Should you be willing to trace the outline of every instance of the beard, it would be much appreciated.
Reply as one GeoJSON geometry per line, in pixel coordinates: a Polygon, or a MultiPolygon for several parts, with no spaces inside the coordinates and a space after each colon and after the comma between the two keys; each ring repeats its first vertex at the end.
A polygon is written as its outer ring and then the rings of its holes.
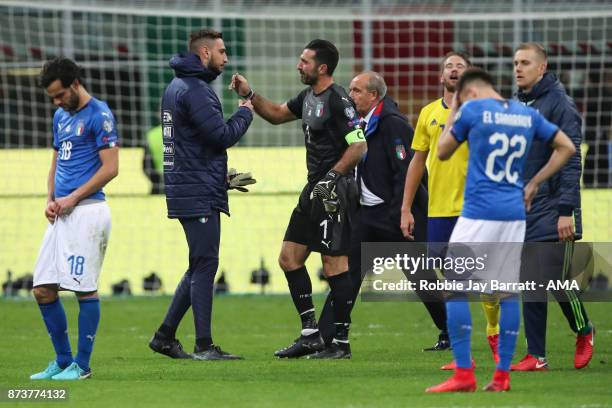
{"type": "Polygon", "coordinates": [[[218,75],[222,73],[224,68],[223,65],[218,65],[211,61],[208,66],[207,68],[214,73],[218,75]]]}
{"type": "Polygon", "coordinates": [[[62,105],[63,109],[71,114],[74,114],[77,110],[80,103],[80,99],[79,95],[75,92],[71,90],[71,93],[69,98],[66,104],[62,105]]]}
{"type": "Polygon", "coordinates": [[[443,84],[444,87],[448,92],[453,93],[454,93],[456,89],[455,85],[447,81],[444,81],[443,84]]]}
{"type": "Polygon", "coordinates": [[[314,74],[308,74],[303,71],[299,71],[300,73],[300,78],[302,83],[306,85],[312,85],[316,84],[318,79],[318,75],[314,74]]]}

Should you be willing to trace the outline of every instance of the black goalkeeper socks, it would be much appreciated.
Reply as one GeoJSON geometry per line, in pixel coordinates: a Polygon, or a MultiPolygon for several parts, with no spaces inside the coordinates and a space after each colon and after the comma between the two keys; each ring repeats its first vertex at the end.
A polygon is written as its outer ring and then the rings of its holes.
{"type": "Polygon", "coordinates": [[[352,282],[348,272],[345,272],[338,275],[328,277],[328,282],[332,293],[333,303],[334,318],[336,326],[336,332],[345,325],[348,333],[348,326],[351,322],[350,317],[353,302],[352,289],[352,282]]]}
{"type": "Polygon", "coordinates": [[[313,316],[314,314],[314,306],[312,302],[312,288],[311,281],[305,266],[292,271],[285,272],[285,274],[293,301],[297,311],[300,316],[307,314],[306,312],[312,311],[313,316]]]}
{"type": "Polygon", "coordinates": [[[350,324],[348,323],[336,323],[335,326],[335,333],[334,338],[337,342],[348,343],[349,341],[349,328],[350,324]]]}
{"type": "Polygon", "coordinates": [[[318,330],[318,326],[317,323],[314,309],[312,309],[307,311],[300,315],[301,320],[302,324],[302,330],[307,329],[318,330]]]}

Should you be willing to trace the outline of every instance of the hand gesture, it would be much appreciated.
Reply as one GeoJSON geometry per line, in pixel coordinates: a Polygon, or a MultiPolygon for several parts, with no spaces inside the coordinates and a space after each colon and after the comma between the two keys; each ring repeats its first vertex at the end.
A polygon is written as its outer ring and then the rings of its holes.
{"type": "Polygon", "coordinates": [[[238,73],[234,73],[232,77],[229,87],[230,90],[234,90],[240,97],[246,97],[250,93],[251,89],[246,78],[238,73]]]}

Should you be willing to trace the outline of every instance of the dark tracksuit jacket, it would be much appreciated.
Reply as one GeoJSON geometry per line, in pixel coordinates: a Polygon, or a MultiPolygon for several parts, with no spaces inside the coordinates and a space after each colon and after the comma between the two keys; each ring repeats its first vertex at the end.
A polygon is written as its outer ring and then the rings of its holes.
{"type": "Polygon", "coordinates": [[[163,159],[165,191],[169,218],[178,218],[184,230],[189,249],[189,267],[178,287],[170,310],[174,313],[186,305],[191,305],[194,315],[197,339],[210,339],[211,314],[214,279],[218,265],[220,234],[220,211],[229,214],[227,190],[227,156],[226,149],[234,145],[246,132],[252,120],[252,112],[246,107],[239,108],[226,123],[224,119],[221,103],[209,84],[219,75],[204,67],[197,55],[188,53],[175,55],[170,61],[170,66],[175,72],[175,77],[167,87],[162,97],[161,116],[164,155],[163,159]]]}
{"type": "Polygon", "coordinates": [[[221,103],[210,84],[218,75],[203,66],[198,56],[191,53],[175,55],[170,61],[170,67],[174,69],[176,76],[163,93],[161,114],[164,148],[164,181],[169,218],[188,218],[210,216],[213,210],[229,213],[226,179],[227,173],[227,156],[226,149],[234,145],[246,132],[253,118],[252,112],[247,107],[240,107],[228,121],[224,120],[221,103]]]}
{"type": "MultiPolygon", "coordinates": [[[[401,238],[400,221],[400,216],[406,173],[413,154],[410,148],[414,132],[407,119],[399,110],[395,102],[388,96],[382,100],[379,115],[373,114],[365,133],[368,149],[367,153],[359,163],[357,168],[358,180],[358,186],[361,192],[361,179],[372,193],[383,200],[382,204],[361,207],[361,223],[372,226],[389,232],[391,236],[397,235],[401,238]]],[[[419,242],[426,242],[427,210],[428,199],[427,192],[427,177],[423,177],[415,195],[412,211],[415,218],[415,240],[419,242]]]]}
{"type": "MultiPolygon", "coordinates": [[[[580,152],[582,119],[573,100],[568,96],[564,87],[553,73],[546,73],[529,93],[519,92],[517,96],[518,100],[539,111],[546,119],[555,124],[571,139],[576,148],[576,152],[558,173],[540,185],[538,192],[527,215],[525,242],[554,242],[559,240],[557,228],[559,216],[573,216],[575,224],[575,239],[582,239],[582,223],[580,201],[581,156],[580,152]]],[[[522,268],[523,280],[538,279],[543,282],[549,279],[562,279],[567,273],[573,253],[573,243],[550,244],[540,246],[526,245],[523,253],[522,268]]],[[[547,319],[547,302],[537,301],[546,297],[546,293],[542,291],[531,293],[524,293],[523,314],[529,354],[541,357],[545,356],[546,323],[547,319]]],[[[576,291],[552,291],[559,304],[572,330],[576,332],[585,328],[588,323],[588,317],[576,291]]],[[[552,153],[552,148],[548,145],[534,140],[525,162],[524,175],[525,185],[546,164],[552,153]]]]}
{"type": "MultiPolygon", "coordinates": [[[[557,223],[559,216],[575,216],[576,239],[580,239],[582,235],[582,223],[580,203],[580,187],[581,165],[580,146],[582,139],[581,129],[582,119],[573,100],[568,96],[563,86],[554,74],[546,73],[542,79],[534,87],[530,93],[519,92],[517,96],[520,101],[537,110],[548,120],[556,125],[569,136],[575,146],[577,151],[561,170],[540,186],[538,193],[532,203],[531,209],[527,214],[527,228],[525,241],[532,242],[558,240],[557,223]]],[[[525,185],[547,163],[553,151],[550,146],[534,140],[525,163],[524,173],[525,185]]]]}

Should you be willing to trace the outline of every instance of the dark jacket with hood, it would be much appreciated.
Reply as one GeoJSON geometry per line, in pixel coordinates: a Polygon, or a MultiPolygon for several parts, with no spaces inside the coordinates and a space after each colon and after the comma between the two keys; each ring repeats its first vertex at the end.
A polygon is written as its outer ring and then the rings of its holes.
{"type": "MultiPolygon", "coordinates": [[[[361,181],[363,181],[368,190],[385,202],[374,206],[361,206],[361,223],[392,232],[396,236],[401,236],[400,223],[400,216],[406,174],[410,161],[414,154],[410,147],[412,142],[414,132],[407,119],[399,110],[394,100],[386,96],[376,107],[368,123],[365,134],[367,145],[367,153],[358,164],[358,187],[362,193],[361,181]]],[[[428,206],[427,183],[426,175],[419,184],[412,207],[412,212],[415,218],[415,241],[426,242],[427,210],[428,206]]]]}
{"type": "MultiPolygon", "coordinates": [[[[559,216],[574,216],[576,240],[582,237],[582,224],[580,202],[580,189],[581,163],[580,146],[582,138],[581,129],[582,119],[573,100],[567,94],[563,86],[553,73],[545,73],[543,77],[533,88],[530,93],[519,92],[517,96],[520,101],[537,110],[549,121],[557,125],[572,141],[576,148],[576,152],[558,173],[540,185],[538,192],[527,215],[526,241],[547,241],[559,239],[557,228],[559,216]]],[[[552,154],[552,148],[548,145],[534,140],[525,163],[524,176],[526,184],[546,163],[552,154]]]]}
{"type": "Polygon", "coordinates": [[[227,173],[227,156],[226,149],[234,145],[246,132],[253,118],[251,110],[241,106],[228,121],[224,120],[221,103],[210,84],[219,74],[204,67],[198,56],[192,53],[174,55],[170,61],[170,66],[175,72],[175,77],[167,87],[162,98],[161,116],[163,131],[164,155],[164,177],[166,197],[169,218],[184,218],[210,216],[212,211],[220,211],[229,214],[226,177],[227,173]]]}

